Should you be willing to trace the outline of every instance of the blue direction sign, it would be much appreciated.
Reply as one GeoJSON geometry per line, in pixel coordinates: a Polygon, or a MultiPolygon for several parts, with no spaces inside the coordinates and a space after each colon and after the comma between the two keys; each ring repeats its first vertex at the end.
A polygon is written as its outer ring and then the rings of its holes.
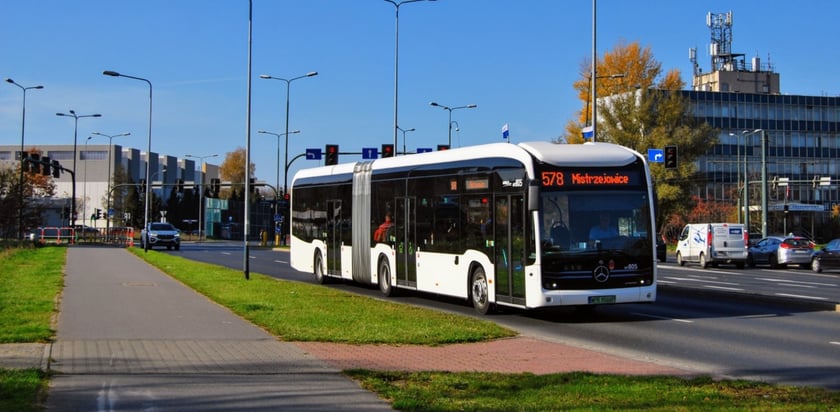
{"type": "Polygon", "coordinates": [[[648,149],[648,160],[649,162],[658,163],[664,163],[664,153],[663,149],[648,149]]]}
{"type": "Polygon", "coordinates": [[[378,157],[378,148],[371,148],[367,147],[369,148],[363,148],[362,151],[362,158],[365,159],[377,159],[378,157]]]}
{"type": "Polygon", "coordinates": [[[321,160],[322,156],[322,149],[320,148],[307,148],[305,153],[306,155],[306,159],[309,160],[321,160]]]}
{"type": "Polygon", "coordinates": [[[417,148],[416,152],[418,153],[422,153],[431,152],[434,150],[431,148],[417,148]]]}

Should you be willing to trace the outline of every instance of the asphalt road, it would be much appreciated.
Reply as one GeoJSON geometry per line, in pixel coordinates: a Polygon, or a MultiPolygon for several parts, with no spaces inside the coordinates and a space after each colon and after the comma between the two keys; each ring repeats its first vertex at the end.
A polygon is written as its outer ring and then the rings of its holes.
{"type": "MultiPolygon", "coordinates": [[[[656,304],[604,306],[589,314],[569,308],[535,311],[505,310],[490,317],[494,321],[529,335],[560,342],[722,377],[739,378],[840,390],[840,312],[834,311],[832,302],[840,302],[840,272],[818,274],[802,269],[780,269],[758,268],[738,270],[733,267],[703,268],[660,263],[660,288],[656,304]]],[[[313,275],[290,269],[287,252],[251,247],[249,263],[250,271],[284,279],[314,283],[313,275]]],[[[183,244],[180,253],[186,258],[243,269],[242,243],[209,243],[183,244]]],[[[477,317],[472,307],[459,300],[403,293],[396,301],[477,317]]],[[[349,284],[334,284],[329,286],[380,298],[378,289],[349,284]]]]}

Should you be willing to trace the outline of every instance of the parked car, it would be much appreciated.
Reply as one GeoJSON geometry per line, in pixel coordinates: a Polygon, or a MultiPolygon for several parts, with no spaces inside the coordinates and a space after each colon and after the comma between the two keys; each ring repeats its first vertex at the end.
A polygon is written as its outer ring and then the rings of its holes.
{"type": "Polygon", "coordinates": [[[772,268],[785,267],[790,264],[796,264],[803,267],[811,264],[811,257],[813,253],[814,244],[807,238],[796,236],[770,236],[760,240],[753,246],[748,249],[747,263],[749,267],[753,267],[757,264],[767,264],[772,268]]]}
{"type": "Polygon", "coordinates": [[[829,242],[819,250],[813,252],[811,259],[811,269],[815,272],[821,272],[825,269],[834,268],[840,268],[840,238],[834,239],[829,242]]]}
{"type": "Polygon", "coordinates": [[[141,232],[141,246],[145,249],[151,249],[155,246],[166,246],[167,250],[173,249],[178,250],[180,249],[180,231],[171,224],[167,222],[154,222],[149,224],[148,232],[145,228],[141,232]]]}
{"type": "Polygon", "coordinates": [[[662,239],[658,238],[657,237],[656,248],[656,252],[657,258],[660,262],[664,262],[663,263],[667,261],[667,249],[666,244],[662,239]]]}

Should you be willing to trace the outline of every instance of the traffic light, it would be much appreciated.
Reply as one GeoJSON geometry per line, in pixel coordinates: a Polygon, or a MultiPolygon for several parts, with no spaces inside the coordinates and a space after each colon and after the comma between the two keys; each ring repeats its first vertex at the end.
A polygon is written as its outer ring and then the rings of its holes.
{"type": "Polygon", "coordinates": [[[666,169],[673,169],[677,168],[678,162],[678,155],[677,146],[667,146],[664,148],[665,156],[665,165],[664,165],[666,169]]]}
{"type": "Polygon", "coordinates": [[[96,208],[95,211],[94,220],[98,220],[102,218],[102,213],[101,209],[96,208]]]}
{"type": "Polygon", "coordinates": [[[146,179],[139,179],[140,193],[146,193],[146,183],[147,185],[146,179]]]}
{"type": "Polygon", "coordinates": [[[451,147],[447,144],[441,144],[437,145],[437,151],[449,150],[450,148],[451,147]]]}
{"type": "Polygon", "coordinates": [[[42,175],[45,176],[50,176],[51,174],[51,162],[49,157],[45,156],[41,158],[42,168],[42,175]]]}
{"type": "Polygon", "coordinates": [[[30,170],[29,158],[29,154],[25,152],[24,151],[21,157],[21,168],[22,172],[29,172],[30,170]]]}
{"type": "Polygon", "coordinates": [[[40,155],[36,153],[33,153],[29,155],[30,163],[30,168],[29,170],[31,174],[36,174],[40,173],[41,169],[40,168],[40,155]]]}
{"type": "Polygon", "coordinates": [[[60,162],[57,160],[52,160],[51,164],[52,166],[52,176],[55,178],[60,178],[61,169],[60,162]]]}
{"type": "Polygon", "coordinates": [[[252,195],[255,191],[255,178],[250,178],[249,180],[248,189],[249,193],[252,193],[252,195]]]}
{"type": "Polygon", "coordinates": [[[184,180],[182,179],[178,179],[176,183],[177,190],[179,193],[183,193],[184,191],[184,180]]]}
{"type": "Polygon", "coordinates": [[[381,156],[382,158],[386,158],[393,157],[394,155],[394,145],[392,144],[382,144],[381,147],[381,156]]]}
{"type": "Polygon", "coordinates": [[[214,197],[218,198],[220,190],[221,182],[219,178],[211,178],[211,192],[213,193],[214,197]]]}
{"type": "Polygon", "coordinates": [[[326,155],[325,160],[325,165],[334,165],[338,164],[339,146],[335,144],[327,144],[325,148],[326,155]]]}

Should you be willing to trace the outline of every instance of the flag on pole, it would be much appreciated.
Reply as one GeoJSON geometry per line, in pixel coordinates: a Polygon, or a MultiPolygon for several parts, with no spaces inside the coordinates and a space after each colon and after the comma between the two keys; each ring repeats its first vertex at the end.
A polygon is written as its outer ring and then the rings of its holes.
{"type": "Polygon", "coordinates": [[[587,126],[582,129],[582,134],[584,139],[592,139],[594,136],[594,127],[592,126],[587,126]]]}
{"type": "Polygon", "coordinates": [[[509,126],[507,123],[503,125],[502,129],[502,133],[503,139],[507,140],[509,137],[509,126]]]}

